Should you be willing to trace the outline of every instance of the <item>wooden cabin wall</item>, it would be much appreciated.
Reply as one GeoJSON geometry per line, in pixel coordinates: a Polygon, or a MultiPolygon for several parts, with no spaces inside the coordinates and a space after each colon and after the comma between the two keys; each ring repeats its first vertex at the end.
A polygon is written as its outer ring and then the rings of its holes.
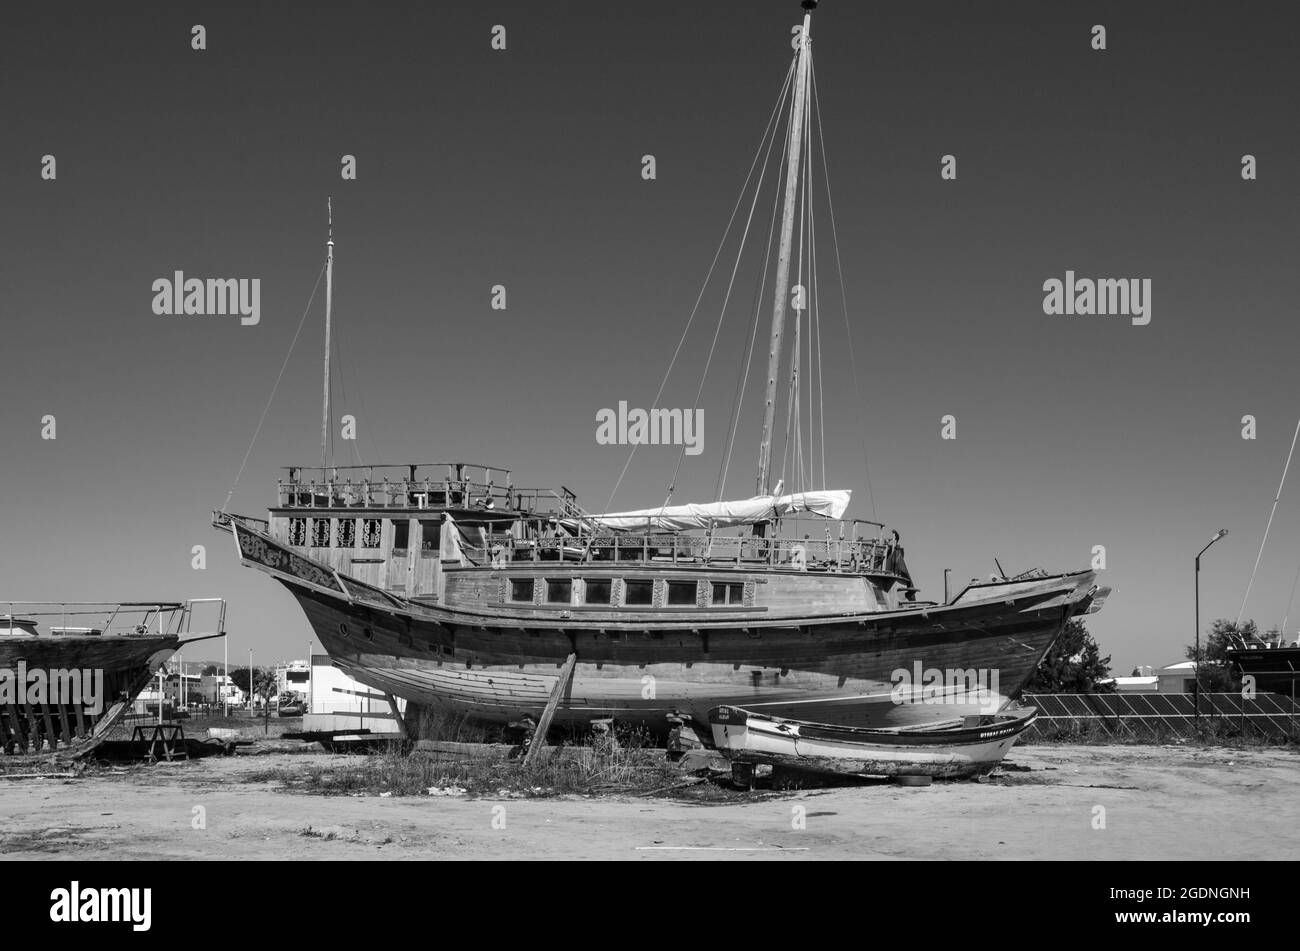
{"type": "Polygon", "coordinates": [[[292,546],[303,554],[359,581],[406,595],[438,595],[441,584],[441,569],[437,547],[427,551],[422,548],[423,523],[441,524],[441,515],[419,515],[405,512],[349,510],[345,513],[328,514],[307,509],[269,514],[270,536],[286,544],[290,544],[290,519],[305,518],[308,543],[312,540],[313,521],[319,518],[329,518],[329,546],[292,546]],[[379,519],[381,523],[379,548],[361,548],[364,519],[379,519]],[[355,520],[354,547],[342,549],[336,545],[340,519],[355,520]],[[407,528],[407,548],[396,548],[398,522],[407,528]]]}

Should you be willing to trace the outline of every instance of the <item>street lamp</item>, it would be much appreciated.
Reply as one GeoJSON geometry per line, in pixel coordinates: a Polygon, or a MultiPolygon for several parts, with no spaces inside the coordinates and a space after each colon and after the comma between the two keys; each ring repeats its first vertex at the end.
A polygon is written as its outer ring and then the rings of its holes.
{"type": "Polygon", "coordinates": [[[1199,613],[1199,577],[1201,556],[1216,542],[1228,534],[1228,530],[1222,529],[1217,532],[1197,555],[1195,559],[1195,651],[1194,662],[1195,668],[1194,717],[1195,723],[1199,728],[1199,703],[1201,688],[1200,667],[1201,661],[1199,613]]]}

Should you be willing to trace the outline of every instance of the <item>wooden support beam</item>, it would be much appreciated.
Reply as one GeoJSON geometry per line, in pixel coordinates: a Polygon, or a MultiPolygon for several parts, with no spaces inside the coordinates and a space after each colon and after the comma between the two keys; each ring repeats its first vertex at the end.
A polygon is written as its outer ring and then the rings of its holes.
{"type": "Polygon", "coordinates": [[[47,700],[41,704],[42,715],[45,727],[46,738],[50,745],[51,751],[57,750],[57,740],[50,709],[50,704],[47,697],[47,700]]]}
{"type": "Polygon", "coordinates": [[[74,706],[75,711],[77,727],[76,733],[79,738],[84,738],[87,734],[85,718],[83,704],[78,703],[74,706]]]}
{"type": "Polygon", "coordinates": [[[398,727],[398,731],[403,739],[408,739],[409,735],[406,723],[401,714],[396,697],[386,693],[385,696],[391,711],[393,719],[397,722],[398,727]]]}
{"type": "Polygon", "coordinates": [[[40,727],[35,713],[29,701],[25,697],[21,705],[24,715],[24,722],[27,732],[27,744],[31,752],[40,753],[42,745],[40,727]]]}
{"type": "Polygon", "coordinates": [[[9,720],[14,740],[18,749],[23,752],[27,752],[27,739],[16,703],[17,702],[11,701],[8,705],[8,710],[9,720]]]}
{"type": "Polygon", "coordinates": [[[576,653],[570,653],[563,666],[533,736],[523,762],[525,767],[535,760],[539,750],[545,746],[548,731],[561,698],[568,690],[576,662],[576,653]]]}
{"type": "Polygon", "coordinates": [[[66,703],[60,702],[58,706],[59,720],[61,728],[61,736],[66,745],[72,745],[73,739],[73,735],[70,724],[66,703]]]}

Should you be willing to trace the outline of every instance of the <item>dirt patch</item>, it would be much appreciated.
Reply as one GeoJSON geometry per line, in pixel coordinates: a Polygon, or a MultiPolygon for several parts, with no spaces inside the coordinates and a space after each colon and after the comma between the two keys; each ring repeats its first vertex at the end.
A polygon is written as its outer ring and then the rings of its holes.
{"type": "Polygon", "coordinates": [[[313,753],[220,757],[163,766],[88,770],[77,778],[6,781],[0,801],[0,851],[7,859],[106,858],[304,859],[587,858],[657,860],[707,857],[791,861],[812,858],[1115,859],[1290,858],[1300,847],[1300,761],[1294,751],[1264,748],[1241,750],[1176,746],[1070,746],[1046,744],[1014,749],[1006,770],[988,782],[939,783],[921,789],[881,783],[840,788],[743,793],[679,775],[680,787],[645,794],[524,796],[485,789],[472,794],[396,795],[359,791],[336,795],[305,795],[294,791],[295,776],[332,773],[356,767],[358,757],[313,753]]]}

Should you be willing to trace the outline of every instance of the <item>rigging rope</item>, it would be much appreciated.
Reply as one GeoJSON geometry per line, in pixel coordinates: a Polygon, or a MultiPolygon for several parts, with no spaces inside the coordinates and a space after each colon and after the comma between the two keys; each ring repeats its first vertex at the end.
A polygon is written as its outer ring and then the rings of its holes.
{"type": "Polygon", "coordinates": [[[1300,437],[1300,421],[1298,421],[1297,426],[1290,448],[1276,495],[1271,508],[1270,514],[1248,585],[1236,621],[1236,625],[1238,629],[1252,588],[1281,494],[1283,489],[1298,437],[1300,437]]]}
{"type": "Polygon", "coordinates": [[[810,84],[812,91],[812,99],[817,120],[823,168],[823,173],[835,252],[836,271],[840,288],[847,338],[849,356],[859,414],[862,421],[862,444],[864,464],[864,472],[873,519],[877,519],[873,488],[870,477],[866,435],[866,413],[857,369],[843,274],[836,223],[833,207],[824,139],[824,129],[821,117],[815,74],[815,66],[810,62],[810,84]]]}
{"type": "MultiPolygon", "coordinates": [[[[790,83],[797,61],[797,53],[787,73],[778,97],[740,193],[733,208],[728,222],[675,351],[650,408],[656,407],[679,355],[726,242],[759,158],[763,151],[763,145],[784,101],[786,88],[790,83]]],[[[616,494],[635,454],[638,444],[633,444],[604,509],[610,511],[616,494]]]]}
{"type": "MultiPolygon", "coordinates": [[[[739,425],[739,417],[756,343],[757,331],[767,287],[766,281],[772,257],[771,251],[774,237],[777,212],[780,206],[780,189],[774,191],[768,234],[764,247],[763,267],[753,300],[753,316],[751,324],[749,345],[745,362],[738,377],[730,415],[725,454],[715,486],[715,497],[718,502],[722,499],[739,425]]],[[[785,163],[786,149],[782,148],[775,175],[779,182],[785,163]]],[[[769,146],[768,159],[777,139],[773,134],[769,146]]],[[[761,189],[763,177],[761,175],[757,188],[761,189]]],[[[783,141],[788,139],[788,131],[783,141]]]]}
{"type": "MultiPolygon", "coordinates": [[[[818,436],[819,441],[822,473],[821,486],[825,490],[828,486],[828,479],[826,469],[824,388],[824,364],[821,346],[820,317],[820,298],[816,257],[816,245],[814,241],[810,249],[810,282],[812,290],[810,300],[814,334],[816,341],[816,375],[818,394],[818,419],[819,423],[818,436]]],[[[809,207],[810,228],[815,235],[814,222],[814,207],[809,207]]],[[[811,380],[810,382],[810,404],[811,402],[811,380]]]]}
{"type": "Polygon", "coordinates": [[[265,420],[304,324],[325,271],[324,263],[319,273],[304,311],[291,342],[266,404],[234,480],[220,511],[224,513],[227,509],[239,482],[265,420]]]}
{"type": "MultiPolygon", "coordinates": [[[[752,223],[770,153],[770,146],[755,189],[729,280],[713,337],[702,373],[694,405],[699,406],[705,384],[733,290],[736,278],[752,223]]],[[[667,491],[661,512],[665,509],[675,490],[677,477],[685,457],[686,446],[683,442],[667,491]]],[[[776,137],[774,133],[771,138],[774,142],[776,137]]]]}
{"type": "Polygon", "coordinates": [[[1285,640],[1287,623],[1294,599],[1297,583],[1300,583],[1300,567],[1298,567],[1293,583],[1290,596],[1288,600],[1286,612],[1279,627],[1279,634],[1282,640],[1285,640]]]}

